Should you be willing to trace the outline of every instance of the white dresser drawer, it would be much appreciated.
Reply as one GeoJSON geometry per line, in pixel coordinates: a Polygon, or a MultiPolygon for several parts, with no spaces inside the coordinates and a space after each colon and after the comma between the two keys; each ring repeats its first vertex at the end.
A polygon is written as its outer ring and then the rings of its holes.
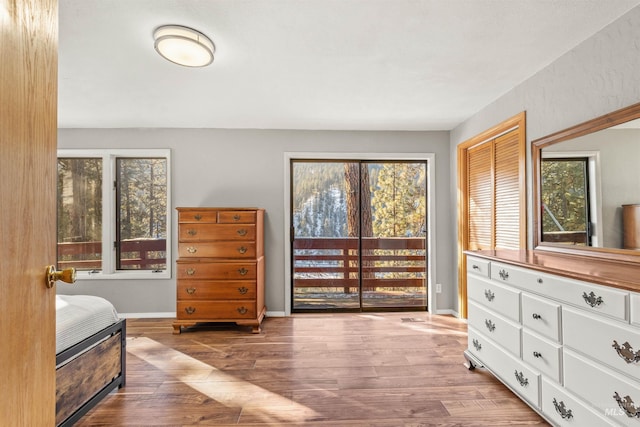
{"type": "Polygon", "coordinates": [[[519,359],[504,351],[500,346],[480,332],[469,326],[468,333],[471,353],[475,356],[493,373],[513,390],[535,407],[539,408],[539,388],[540,374],[529,367],[519,359]]]}
{"type": "Polygon", "coordinates": [[[587,401],[608,418],[624,425],[637,427],[640,422],[640,383],[634,382],[575,353],[565,348],[563,357],[564,363],[564,383],[565,387],[587,401]]]}
{"type": "Polygon", "coordinates": [[[616,425],[605,418],[596,412],[588,405],[584,403],[557,384],[543,377],[542,379],[541,402],[541,409],[545,416],[557,426],[594,427],[611,426],[616,425]]]}
{"type": "Polygon", "coordinates": [[[640,329],[608,319],[598,319],[578,310],[563,307],[563,328],[564,344],[570,347],[630,376],[640,380],[640,329]]]}
{"type": "Polygon", "coordinates": [[[468,297],[478,303],[516,322],[520,322],[520,290],[498,284],[490,280],[470,275],[467,282],[467,289],[468,297]]]}
{"type": "Polygon", "coordinates": [[[492,262],[490,270],[491,278],[501,283],[507,283],[534,293],[598,313],[606,315],[622,320],[628,320],[627,306],[628,292],[548,274],[496,262],[492,262]]]}
{"type": "Polygon", "coordinates": [[[472,301],[468,302],[468,325],[481,331],[488,337],[512,353],[516,356],[520,357],[520,333],[521,327],[517,324],[487,309],[472,301]]]}
{"type": "Polygon", "coordinates": [[[467,256],[467,272],[470,273],[488,278],[490,275],[490,261],[475,257],[471,256],[467,256]]]}
{"type": "Polygon", "coordinates": [[[561,342],[560,329],[560,319],[561,305],[552,301],[540,299],[529,294],[522,293],[522,322],[524,326],[540,334],[557,342],[561,342]]]}
{"type": "Polygon", "coordinates": [[[561,382],[561,367],[562,347],[559,345],[534,335],[526,330],[523,330],[522,343],[522,357],[524,361],[528,363],[535,369],[548,376],[557,382],[561,382]]]}
{"type": "Polygon", "coordinates": [[[630,298],[631,298],[630,303],[630,319],[631,323],[635,325],[640,326],[640,294],[636,293],[631,293],[630,298]]]}

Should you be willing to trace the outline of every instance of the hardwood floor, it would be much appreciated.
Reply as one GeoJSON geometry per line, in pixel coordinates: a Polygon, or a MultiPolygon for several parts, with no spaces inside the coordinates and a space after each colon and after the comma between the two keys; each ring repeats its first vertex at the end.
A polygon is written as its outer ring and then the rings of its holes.
{"type": "Polygon", "coordinates": [[[113,393],[80,420],[76,426],[363,426],[386,427],[548,425],[540,417],[491,375],[482,369],[467,371],[462,354],[467,345],[466,324],[450,316],[437,316],[422,312],[395,313],[321,314],[297,314],[288,318],[265,318],[262,334],[251,334],[250,330],[232,325],[198,327],[178,335],[172,335],[171,319],[127,319],[127,386],[113,393]]]}

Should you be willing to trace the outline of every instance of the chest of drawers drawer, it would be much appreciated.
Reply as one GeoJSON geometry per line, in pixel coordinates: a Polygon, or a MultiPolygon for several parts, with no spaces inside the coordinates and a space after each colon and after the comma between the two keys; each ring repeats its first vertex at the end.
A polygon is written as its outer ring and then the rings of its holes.
{"type": "Polygon", "coordinates": [[[562,351],[560,345],[554,343],[544,339],[529,332],[525,329],[522,338],[522,359],[535,369],[546,375],[555,381],[561,382],[561,358],[562,351]]]}
{"type": "Polygon", "coordinates": [[[600,427],[616,425],[602,416],[573,395],[557,384],[543,377],[541,387],[541,409],[546,417],[559,426],[600,427]]]}
{"type": "Polygon", "coordinates": [[[556,342],[560,342],[560,323],[560,316],[561,308],[560,304],[547,300],[535,297],[529,294],[522,293],[522,322],[525,327],[534,331],[556,342]]]}
{"type": "Polygon", "coordinates": [[[469,256],[467,259],[467,272],[475,275],[488,278],[490,275],[490,261],[482,259],[469,256]]]}
{"type": "Polygon", "coordinates": [[[255,242],[249,241],[222,241],[218,242],[201,242],[179,243],[178,248],[178,253],[181,258],[245,258],[250,259],[256,257],[256,247],[255,242]]]}
{"type": "Polygon", "coordinates": [[[177,295],[179,300],[214,300],[237,299],[247,299],[251,300],[256,298],[256,281],[225,281],[203,280],[183,280],[178,283],[177,295]]]}
{"type": "Polygon", "coordinates": [[[485,335],[516,356],[520,356],[520,331],[521,329],[519,325],[471,301],[468,306],[468,325],[482,331],[485,335]]]}
{"type": "Polygon", "coordinates": [[[467,282],[468,290],[468,297],[477,303],[490,309],[495,312],[508,318],[516,322],[520,322],[520,291],[511,287],[509,288],[496,283],[490,280],[470,275],[467,282]]]}
{"type": "Polygon", "coordinates": [[[507,283],[513,286],[557,300],[561,302],[600,314],[623,320],[628,319],[626,307],[627,303],[628,293],[615,289],[570,279],[500,263],[494,262],[491,266],[491,278],[501,283],[507,283]]]}
{"type": "Polygon", "coordinates": [[[247,301],[242,301],[229,300],[225,301],[177,301],[177,313],[178,319],[207,319],[221,321],[227,320],[232,321],[238,319],[248,319],[255,318],[257,315],[255,302],[247,301]]]}
{"type": "Polygon", "coordinates": [[[177,263],[177,279],[219,279],[242,280],[256,279],[257,275],[257,264],[254,262],[218,262],[214,261],[198,262],[184,262],[179,260],[177,263]]]}
{"type": "Polygon", "coordinates": [[[607,319],[598,319],[583,312],[565,307],[563,311],[563,333],[565,337],[564,342],[566,346],[583,353],[623,373],[640,381],[640,331],[636,328],[607,319]]]}
{"type": "Polygon", "coordinates": [[[223,240],[256,240],[256,227],[252,224],[202,224],[194,223],[180,227],[178,238],[180,242],[197,242],[214,240],[218,241],[223,240]]]}
{"type": "Polygon", "coordinates": [[[567,389],[580,396],[596,408],[609,419],[628,426],[637,426],[640,415],[640,384],[603,367],[580,355],[565,348],[563,357],[564,363],[564,384],[567,389]]]}

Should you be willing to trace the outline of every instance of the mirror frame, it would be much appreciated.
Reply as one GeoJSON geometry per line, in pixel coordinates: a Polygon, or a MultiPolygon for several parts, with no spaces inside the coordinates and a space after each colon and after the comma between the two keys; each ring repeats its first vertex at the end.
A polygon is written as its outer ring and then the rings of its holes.
{"type": "Polygon", "coordinates": [[[542,149],[550,145],[589,134],[636,119],[640,118],[640,102],[633,105],[593,119],[547,136],[532,141],[533,203],[533,222],[534,227],[533,246],[534,250],[540,250],[556,252],[566,254],[604,258],[636,263],[640,263],[640,251],[625,249],[594,247],[583,247],[542,241],[541,207],[541,177],[540,172],[542,149]]]}

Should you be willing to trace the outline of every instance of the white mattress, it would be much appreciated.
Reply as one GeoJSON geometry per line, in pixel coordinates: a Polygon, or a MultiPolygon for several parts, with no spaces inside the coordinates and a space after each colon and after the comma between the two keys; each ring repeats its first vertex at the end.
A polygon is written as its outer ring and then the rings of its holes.
{"type": "Polygon", "coordinates": [[[85,295],[56,295],[56,354],[68,348],[103,329],[113,324],[119,320],[118,315],[113,305],[108,301],[100,297],[85,295]]]}

